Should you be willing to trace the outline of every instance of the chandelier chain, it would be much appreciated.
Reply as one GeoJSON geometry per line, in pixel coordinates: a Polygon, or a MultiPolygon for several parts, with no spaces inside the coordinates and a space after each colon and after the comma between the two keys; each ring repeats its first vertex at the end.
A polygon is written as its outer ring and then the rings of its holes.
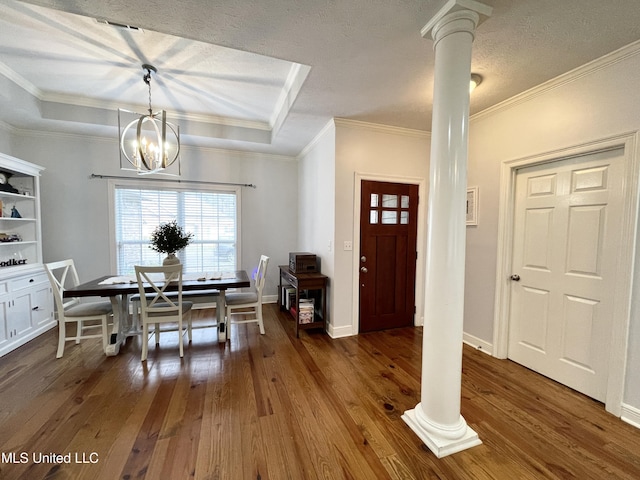
{"type": "Polygon", "coordinates": [[[152,115],[151,94],[151,70],[147,68],[146,70],[147,72],[143,77],[144,82],[148,85],[148,102],[149,106],[148,111],[149,109],[149,115],[152,115]]]}

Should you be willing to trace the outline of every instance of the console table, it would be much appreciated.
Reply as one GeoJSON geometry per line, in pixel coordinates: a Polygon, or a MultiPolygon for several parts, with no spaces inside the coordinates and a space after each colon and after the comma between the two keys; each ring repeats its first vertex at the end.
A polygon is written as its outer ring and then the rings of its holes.
{"type": "Polygon", "coordinates": [[[280,273],[280,284],[278,290],[278,304],[281,310],[286,310],[286,289],[291,288],[295,289],[295,302],[289,310],[295,321],[295,327],[296,337],[298,337],[300,329],[322,328],[326,330],[327,317],[326,310],[326,290],[328,277],[320,273],[310,272],[297,273],[290,270],[288,265],[279,265],[280,273]],[[300,316],[300,301],[302,292],[306,292],[306,297],[314,299],[314,308],[313,317],[311,322],[301,323],[300,316]]]}

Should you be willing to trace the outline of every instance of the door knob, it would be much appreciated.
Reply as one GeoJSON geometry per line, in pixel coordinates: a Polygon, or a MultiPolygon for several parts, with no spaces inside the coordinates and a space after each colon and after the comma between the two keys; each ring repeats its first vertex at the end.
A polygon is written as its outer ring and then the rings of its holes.
{"type": "Polygon", "coordinates": [[[520,276],[518,274],[515,274],[511,275],[510,279],[514,281],[518,281],[520,280],[520,276]]]}
{"type": "Polygon", "coordinates": [[[362,273],[367,273],[368,271],[368,269],[367,268],[363,266],[364,267],[360,267],[362,268],[360,269],[362,273]]]}
{"type": "Polygon", "coordinates": [[[362,255],[360,260],[362,261],[360,262],[364,262],[362,263],[366,262],[367,258],[366,260],[366,256],[362,255]]]}

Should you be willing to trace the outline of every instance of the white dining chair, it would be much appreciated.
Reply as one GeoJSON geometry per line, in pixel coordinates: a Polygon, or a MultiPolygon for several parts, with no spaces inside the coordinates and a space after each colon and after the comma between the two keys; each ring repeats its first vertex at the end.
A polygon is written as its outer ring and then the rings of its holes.
{"type": "Polygon", "coordinates": [[[159,346],[160,323],[178,323],[179,354],[182,359],[184,353],[183,340],[184,334],[188,333],[189,343],[192,339],[192,327],[191,318],[192,302],[183,301],[182,282],[182,264],[177,265],[157,266],[134,266],[139,290],[140,312],[140,317],[142,324],[142,346],[141,361],[146,361],[148,352],[149,330],[149,323],[154,325],[153,333],[156,339],[156,346],[159,346]],[[184,323],[188,324],[185,331],[183,328],[184,323]],[[145,290],[151,288],[150,293],[145,290]]]}
{"type": "Polygon", "coordinates": [[[225,297],[227,324],[258,323],[261,335],[265,333],[262,310],[262,292],[264,287],[269,259],[269,257],[262,255],[259,262],[258,267],[253,278],[254,282],[253,291],[247,292],[235,292],[227,293],[225,297]],[[231,315],[239,315],[240,313],[244,316],[240,319],[234,319],[231,315]],[[248,319],[246,315],[252,315],[248,319]]]}
{"type": "Polygon", "coordinates": [[[59,329],[57,354],[55,358],[60,358],[64,355],[65,342],[73,340],[79,345],[81,339],[101,338],[103,351],[106,350],[108,339],[108,320],[113,318],[112,306],[109,301],[85,302],[81,303],[79,298],[64,298],[64,292],[65,288],[76,286],[80,283],[73,259],[69,259],[56,262],[51,262],[43,265],[47,274],[53,290],[59,329]],[[76,336],[67,336],[67,323],[76,323],[76,336]],[[84,333],[96,330],[100,333],[84,333]]]}

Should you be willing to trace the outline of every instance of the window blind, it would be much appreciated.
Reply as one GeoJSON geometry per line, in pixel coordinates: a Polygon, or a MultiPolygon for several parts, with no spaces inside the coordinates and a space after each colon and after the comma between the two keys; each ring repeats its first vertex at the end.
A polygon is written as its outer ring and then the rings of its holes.
{"type": "Polygon", "coordinates": [[[117,268],[118,275],[133,275],[135,265],[160,265],[165,255],[154,251],[150,247],[150,235],[159,224],[175,220],[185,231],[194,234],[191,243],[183,250],[177,253],[184,267],[184,272],[217,272],[235,270],[237,261],[237,238],[238,224],[237,193],[232,191],[217,191],[192,189],[186,190],[116,186],[114,192],[115,206],[115,225],[117,268]]]}

